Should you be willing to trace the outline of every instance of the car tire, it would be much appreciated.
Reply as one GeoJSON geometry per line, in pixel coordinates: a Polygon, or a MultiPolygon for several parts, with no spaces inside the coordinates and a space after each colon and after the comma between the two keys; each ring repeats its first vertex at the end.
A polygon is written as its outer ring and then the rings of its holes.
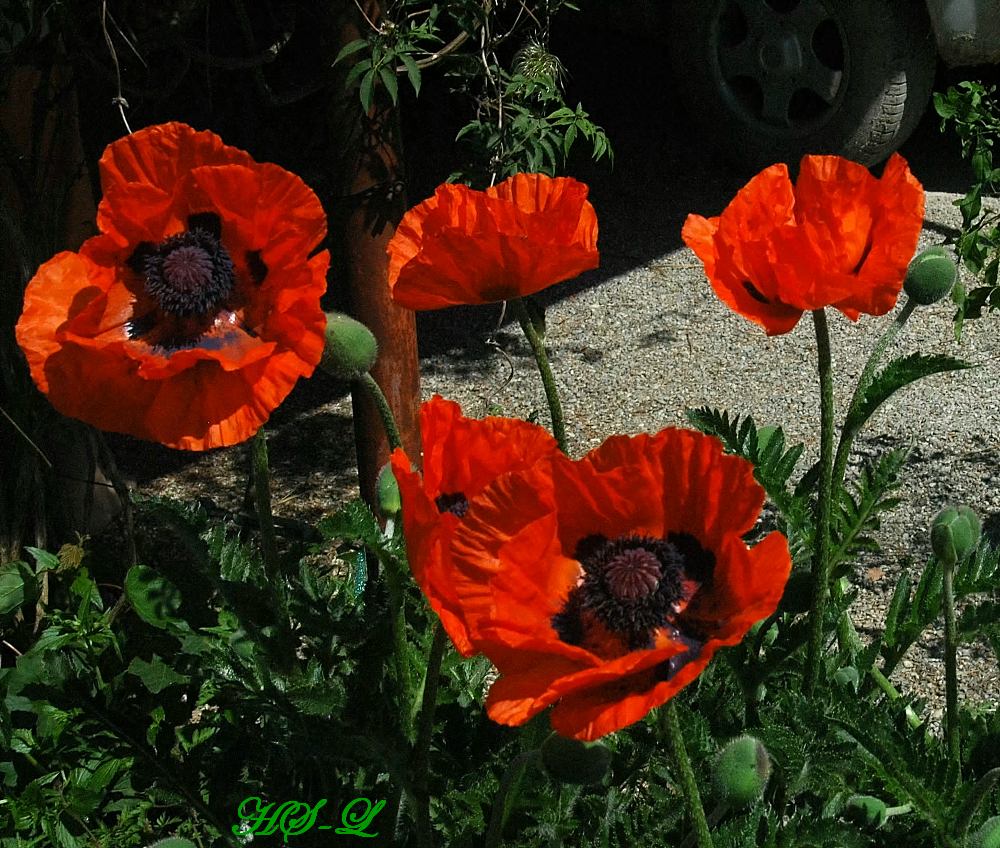
{"type": "Polygon", "coordinates": [[[871,166],[894,152],[915,128],[930,99],[936,65],[936,50],[930,22],[922,0],[669,0],[665,5],[668,44],[678,93],[699,129],[735,165],[755,169],[780,161],[795,163],[805,153],[835,153],[871,166]]]}

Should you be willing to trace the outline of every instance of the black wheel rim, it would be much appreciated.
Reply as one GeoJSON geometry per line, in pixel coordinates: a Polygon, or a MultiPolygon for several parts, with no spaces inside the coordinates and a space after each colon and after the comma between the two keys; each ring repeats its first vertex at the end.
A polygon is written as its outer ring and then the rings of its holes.
{"type": "Polygon", "coordinates": [[[840,105],[847,82],[848,46],[841,23],[823,0],[723,0],[715,23],[716,69],[724,96],[732,109],[757,130],[771,135],[796,137],[814,132],[828,121],[840,105]]]}

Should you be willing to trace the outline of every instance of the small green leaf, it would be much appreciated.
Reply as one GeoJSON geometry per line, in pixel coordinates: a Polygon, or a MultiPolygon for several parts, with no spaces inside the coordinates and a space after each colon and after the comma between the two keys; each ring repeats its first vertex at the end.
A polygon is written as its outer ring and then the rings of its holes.
{"type": "Polygon", "coordinates": [[[373,99],[375,71],[369,69],[362,77],[359,89],[359,95],[362,106],[367,113],[371,108],[373,99]]]}
{"type": "Polygon", "coordinates": [[[176,837],[169,837],[146,846],[146,848],[198,848],[193,842],[184,838],[176,837]]]}
{"type": "Polygon", "coordinates": [[[35,547],[26,547],[25,549],[35,558],[36,564],[36,573],[40,573],[44,571],[55,570],[59,568],[61,564],[57,555],[35,547]]]}
{"type": "Polygon", "coordinates": [[[180,674],[154,655],[152,662],[148,662],[138,657],[133,658],[128,668],[128,673],[139,677],[144,685],[151,693],[157,694],[171,685],[189,682],[189,678],[185,675],[180,674]]]}
{"type": "Polygon", "coordinates": [[[386,65],[382,65],[379,69],[379,76],[394,106],[398,103],[398,84],[394,70],[386,65]]]}
{"type": "Polygon", "coordinates": [[[0,614],[10,613],[20,608],[25,598],[25,582],[23,577],[16,568],[6,568],[0,575],[0,614]]]}
{"type": "Polygon", "coordinates": [[[419,66],[409,53],[402,53],[399,57],[406,69],[410,83],[414,90],[414,95],[419,95],[421,83],[421,72],[419,66]]]}
{"type": "Polygon", "coordinates": [[[181,605],[181,596],[176,586],[153,569],[142,565],[138,565],[131,568],[126,576],[125,585],[126,594],[136,613],[145,622],[159,629],[171,630],[176,629],[189,630],[187,623],[175,616],[181,605]]]}
{"type": "Polygon", "coordinates": [[[357,39],[347,44],[339,51],[332,64],[334,66],[348,56],[367,48],[369,43],[367,39],[357,39]]]}

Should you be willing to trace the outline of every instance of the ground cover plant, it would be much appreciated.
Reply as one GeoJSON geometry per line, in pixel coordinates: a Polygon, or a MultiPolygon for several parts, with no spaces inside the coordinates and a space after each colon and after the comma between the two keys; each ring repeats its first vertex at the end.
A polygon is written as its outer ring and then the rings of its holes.
{"type": "MultiPolygon", "coordinates": [[[[817,456],[736,410],[689,409],[690,427],[611,437],[582,457],[568,454],[559,375],[547,358],[545,316],[533,295],[599,265],[599,223],[583,182],[553,175],[544,129],[521,127],[538,145],[482,130],[481,169],[408,209],[387,244],[388,290],[407,309],[504,302],[526,335],[545,393],[548,420],[466,416],[456,402],[436,395],[419,406],[420,451],[405,449],[391,403],[371,373],[382,353],[365,324],[321,305],[327,272],[325,208],[304,179],[227,143],[221,135],[173,121],[128,130],[102,151],[96,233],[76,250],[53,250],[30,270],[14,333],[23,371],[52,408],[90,425],[191,451],[251,446],[245,510],[231,514],[122,487],[121,536],[23,544],[1,565],[0,846],[188,847],[192,845],[603,846],[996,846],[1000,837],[1000,720],[995,703],[961,704],[954,656],[959,642],[984,639],[1000,661],[1000,550],[984,540],[974,507],[947,507],[927,529],[933,556],[901,574],[879,631],[863,640],[852,623],[852,564],[877,546],[881,516],[898,505],[906,452],[893,448],[849,475],[853,445],[881,405],[925,376],[973,366],[930,351],[884,360],[916,308],[940,308],[957,281],[953,252],[938,245],[914,256],[923,220],[924,190],[898,155],[878,175],[837,156],[806,156],[794,181],[783,164],[754,175],[723,210],[692,210],[681,231],[718,299],[769,336],[811,319],[815,332],[817,456]],[[319,367],[372,396],[392,451],[369,501],[335,504],[315,526],[273,515],[267,437],[269,415],[319,367]],[[947,701],[942,727],[889,677],[926,629],[944,627],[947,701]],[[856,381],[835,373],[826,310],[886,326],[856,381]],[[833,392],[850,394],[845,417],[836,421],[833,392]]],[[[344,46],[360,102],[396,92],[394,70],[419,81],[414,54],[434,23],[415,15],[344,46]]],[[[535,42],[510,61],[555,68],[535,42]]]]}

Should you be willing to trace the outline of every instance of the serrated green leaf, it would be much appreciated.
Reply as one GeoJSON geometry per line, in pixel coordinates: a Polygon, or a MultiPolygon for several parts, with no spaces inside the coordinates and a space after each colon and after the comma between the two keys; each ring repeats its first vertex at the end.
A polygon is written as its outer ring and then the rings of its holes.
{"type": "Polygon", "coordinates": [[[844,428],[855,432],[859,431],[875,411],[898,390],[922,378],[933,374],[966,369],[976,367],[971,364],[949,356],[915,353],[894,360],[878,373],[864,392],[862,400],[845,421],[844,428]]]}
{"type": "Polygon", "coordinates": [[[908,608],[911,583],[911,579],[908,571],[904,569],[897,582],[887,611],[884,628],[883,639],[887,645],[892,646],[897,642],[897,630],[901,614],[908,608]]]}
{"type": "Polygon", "coordinates": [[[149,844],[146,848],[198,848],[193,842],[184,838],[176,837],[170,837],[160,840],[154,843],[149,844]]]}

